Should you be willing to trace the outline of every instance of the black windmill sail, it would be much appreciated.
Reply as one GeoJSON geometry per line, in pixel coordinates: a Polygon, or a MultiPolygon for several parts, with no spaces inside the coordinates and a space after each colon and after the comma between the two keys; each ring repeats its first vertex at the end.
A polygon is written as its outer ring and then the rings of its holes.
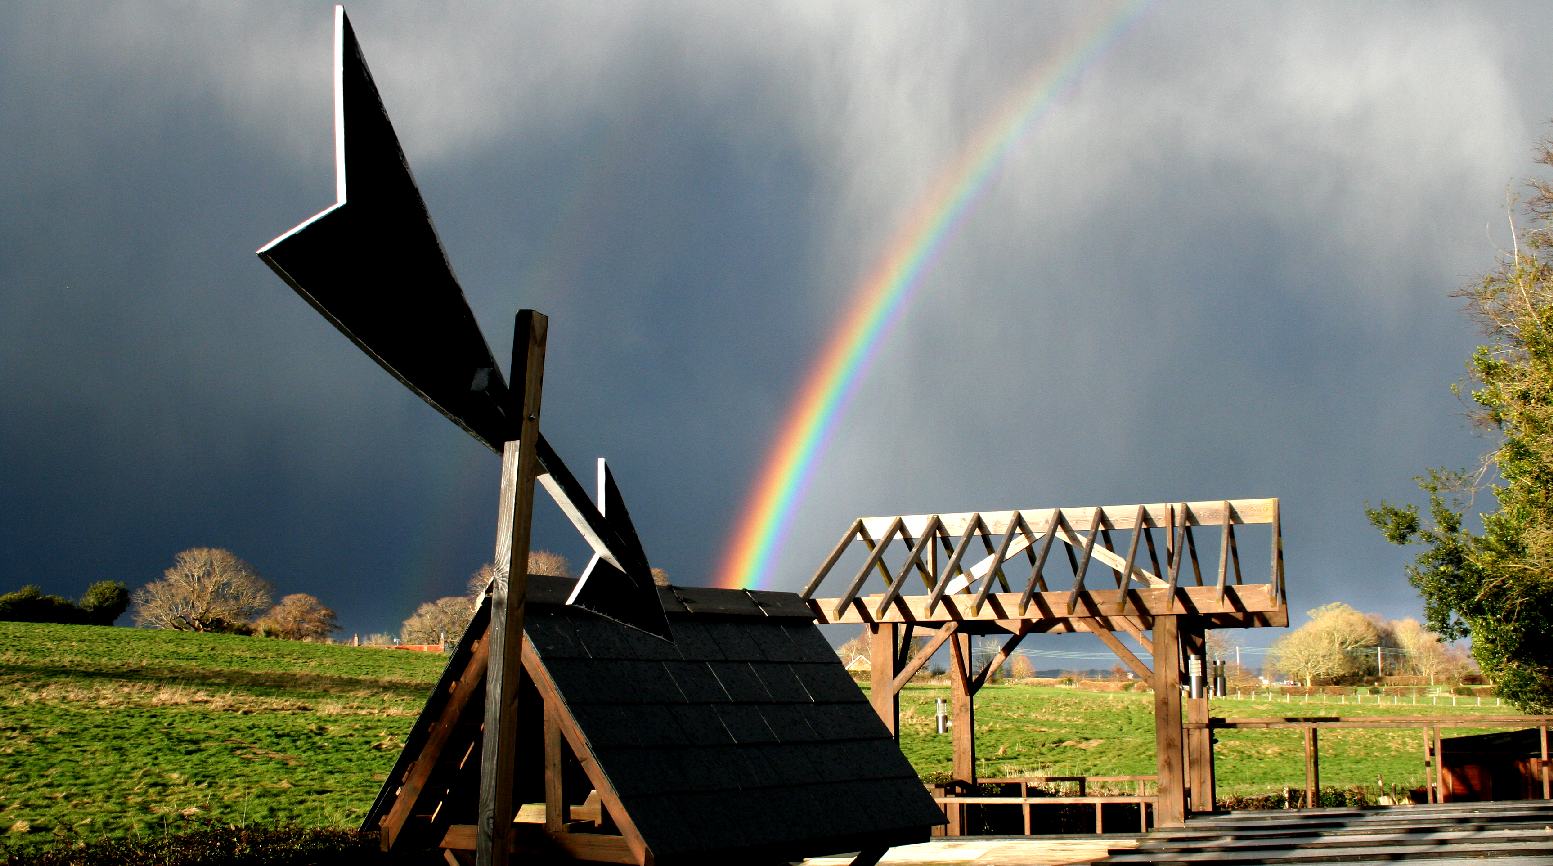
{"type": "MultiPolygon", "coordinates": [[[[257,253],[282,279],[383,368],[461,428],[499,454],[518,429],[514,400],[448,261],[355,36],[342,8],[337,7],[334,67],[336,203],[261,248],[257,253]]],[[[573,594],[577,605],[664,638],[669,634],[645,555],[628,521],[606,520],[542,434],[535,455],[544,474],[539,479],[607,567],[608,578],[591,588],[586,574],[573,594]]]]}

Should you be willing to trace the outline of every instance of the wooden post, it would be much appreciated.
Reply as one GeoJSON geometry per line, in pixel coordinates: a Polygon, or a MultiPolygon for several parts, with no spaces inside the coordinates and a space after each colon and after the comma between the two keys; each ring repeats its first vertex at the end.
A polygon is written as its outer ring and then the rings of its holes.
{"type": "Polygon", "coordinates": [[[1549,727],[1546,723],[1539,726],[1540,738],[1541,776],[1543,800],[1553,799],[1553,795],[1550,795],[1550,788],[1553,788],[1553,779],[1550,779],[1549,756],[1549,727]]]}
{"type": "Polygon", "coordinates": [[[1443,777],[1443,756],[1442,752],[1443,744],[1438,726],[1431,728],[1434,758],[1434,781],[1436,789],[1436,803],[1445,803],[1447,799],[1447,792],[1444,786],[1443,777]]]}
{"type": "MultiPolygon", "coordinates": [[[[963,786],[976,786],[974,698],[971,680],[971,636],[957,633],[951,639],[951,686],[952,750],[953,754],[952,780],[963,786]]],[[[964,805],[953,805],[950,810],[948,834],[953,835],[964,835],[964,805]]]]}
{"type": "Polygon", "coordinates": [[[899,625],[895,623],[873,623],[868,625],[870,658],[870,701],[875,711],[893,736],[899,736],[899,698],[893,681],[899,672],[896,664],[899,657],[897,649],[899,625]]]}
{"type": "Polygon", "coordinates": [[[480,768],[480,809],[477,827],[476,852],[478,866],[505,866],[509,861],[509,843],[515,811],[513,801],[524,607],[534,487],[538,464],[534,451],[538,440],[547,317],[532,310],[519,310],[515,324],[512,378],[514,390],[510,411],[517,412],[517,439],[504,443],[501,488],[494,562],[496,574],[491,591],[490,645],[480,768]]]}
{"type": "Polygon", "coordinates": [[[1308,725],[1303,728],[1304,738],[1306,787],[1306,808],[1316,808],[1319,804],[1319,753],[1318,730],[1315,725],[1308,725]]]}
{"type": "Polygon", "coordinates": [[[544,773],[545,795],[545,828],[551,832],[563,832],[570,820],[570,809],[564,786],[564,749],[559,710],[546,701],[544,709],[544,773]]]}
{"type": "Polygon", "coordinates": [[[1201,666],[1204,686],[1198,698],[1189,697],[1187,703],[1188,722],[1204,726],[1190,729],[1186,736],[1187,773],[1190,798],[1190,810],[1195,813],[1213,812],[1215,808],[1215,772],[1211,730],[1206,726],[1210,717],[1209,697],[1211,679],[1206,668],[1206,644],[1204,628],[1195,622],[1181,632],[1190,665],[1201,666]]]}
{"type": "Polygon", "coordinates": [[[1185,784],[1183,761],[1183,730],[1181,708],[1178,616],[1156,616],[1153,625],[1153,680],[1158,790],[1155,823],[1156,827],[1170,827],[1183,825],[1186,813],[1185,784]]]}

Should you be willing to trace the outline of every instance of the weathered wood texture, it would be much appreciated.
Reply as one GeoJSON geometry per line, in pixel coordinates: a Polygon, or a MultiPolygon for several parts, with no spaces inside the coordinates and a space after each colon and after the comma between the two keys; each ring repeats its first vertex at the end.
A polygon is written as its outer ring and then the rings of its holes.
{"type": "Polygon", "coordinates": [[[1167,863],[1230,866],[1273,863],[1294,864],[1368,864],[1418,861],[1438,866],[1543,866],[1553,861],[1546,829],[1553,820],[1553,802],[1533,801],[1413,806],[1402,810],[1315,809],[1292,814],[1285,812],[1236,813],[1191,819],[1181,828],[1155,830],[1128,850],[1113,850],[1110,857],[1094,862],[1096,866],[1167,863]]]}
{"type": "Polygon", "coordinates": [[[494,558],[496,573],[489,591],[491,614],[484,722],[484,729],[498,734],[483,740],[480,765],[480,805],[476,854],[478,866],[506,866],[510,852],[505,838],[516,812],[513,796],[522,641],[535,478],[538,468],[535,450],[539,429],[548,318],[530,309],[518,312],[514,328],[513,373],[519,384],[514,407],[521,413],[517,439],[505,442],[494,558]]]}
{"type": "Polygon", "coordinates": [[[1166,827],[1180,825],[1186,817],[1186,782],[1183,764],[1183,732],[1179,669],[1179,626],[1177,617],[1160,617],[1155,620],[1153,630],[1153,688],[1156,735],[1155,742],[1159,787],[1156,809],[1156,826],[1166,827]]]}

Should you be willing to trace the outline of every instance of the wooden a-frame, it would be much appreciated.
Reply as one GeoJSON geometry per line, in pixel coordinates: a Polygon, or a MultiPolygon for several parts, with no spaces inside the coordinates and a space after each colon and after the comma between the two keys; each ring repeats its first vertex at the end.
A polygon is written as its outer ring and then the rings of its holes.
{"type": "MultiPolygon", "coordinates": [[[[1204,671],[1207,629],[1288,626],[1279,502],[1276,498],[857,518],[801,593],[821,624],[863,624],[870,634],[871,702],[886,727],[899,735],[899,692],[942,646],[949,645],[954,788],[969,791],[977,784],[974,717],[975,694],[1028,634],[1086,632],[1096,635],[1140,681],[1151,684],[1155,705],[1157,781],[1156,826],[1180,825],[1188,813],[1214,810],[1213,758],[1206,691],[1200,688],[1183,700],[1182,685],[1190,681],[1189,668],[1204,671]],[[1250,582],[1241,564],[1238,534],[1256,526],[1268,526],[1270,558],[1265,582],[1250,582]],[[1000,636],[1004,640],[986,664],[972,668],[971,639],[976,636],[1000,636]],[[1204,576],[1197,533],[1217,535],[1217,568],[1204,576]],[[855,543],[865,548],[862,564],[848,577],[836,568],[855,543]],[[1150,668],[1120,638],[1131,638],[1154,662],[1150,668]],[[1110,573],[1099,587],[1087,579],[1097,567],[1110,573]],[[924,647],[912,647],[916,635],[928,634],[924,647]],[[863,592],[871,580],[881,588],[873,594],[863,592]],[[906,592],[917,578],[921,592],[906,592]],[[1049,566],[1060,557],[1067,568],[1049,566]],[[1028,574],[1021,585],[1011,576],[1028,574]]],[[[962,807],[946,802],[950,834],[962,830],[962,807]]]]}

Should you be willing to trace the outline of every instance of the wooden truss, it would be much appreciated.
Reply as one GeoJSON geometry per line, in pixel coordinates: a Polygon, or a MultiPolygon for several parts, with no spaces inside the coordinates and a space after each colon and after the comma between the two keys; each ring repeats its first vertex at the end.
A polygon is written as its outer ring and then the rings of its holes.
{"type": "MultiPolygon", "coordinates": [[[[1204,671],[1208,629],[1287,626],[1288,618],[1278,499],[1228,500],[857,518],[801,593],[819,623],[862,623],[871,632],[871,702],[890,731],[899,733],[899,691],[945,643],[950,647],[955,782],[967,788],[975,784],[974,695],[1031,633],[1089,632],[1099,637],[1130,670],[1154,688],[1159,795],[1155,812],[1158,825],[1180,824],[1188,810],[1213,810],[1212,751],[1206,728],[1183,729],[1181,686],[1190,679],[1184,667],[1204,671]],[[1265,574],[1242,563],[1240,553],[1247,532],[1263,533],[1269,552],[1265,574]],[[973,669],[970,641],[976,635],[1006,635],[994,657],[973,669]],[[843,572],[838,566],[860,543],[865,551],[859,567],[843,572]],[[1153,660],[1152,669],[1117,636],[1118,631],[1134,640],[1153,660]],[[912,645],[918,629],[930,633],[924,647],[912,645]]],[[[1207,721],[1207,696],[1200,688],[1186,706],[1192,723],[1207,721]]],[[[950,833],[959,829],[960,807],[949,807],[950,833]]]]}

